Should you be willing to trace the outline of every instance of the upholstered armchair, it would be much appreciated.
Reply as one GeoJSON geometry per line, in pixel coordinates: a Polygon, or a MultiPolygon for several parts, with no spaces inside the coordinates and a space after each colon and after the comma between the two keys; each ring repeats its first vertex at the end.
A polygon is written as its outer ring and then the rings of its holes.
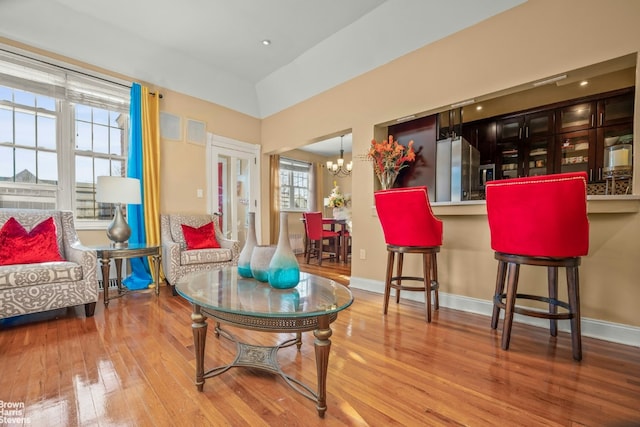
{"type": "Polygon", "coordinates": [[[0,267],[0,318],[6,318],[84,304],[85,315],[89,317],[93,316],[99,293],[97,274],[97,258],[96,251],[83,246],[80,242],[75,228],[73,213],[69,211],[14,209],[2,208],[0,212],[0,244],[2,245],[0,267]]]}
{"type": "MultiPolygon", "coordinates": [[[[197,271],[214,269],[237,264],[240,251],[239,241],[225,238],[220,229],[218,214],[208,215],[196,215],[172,214],[170,215],[161,215],[162,264],[168,285],[173,287],[178,280],[188,273],[197,271]],[[196,229],[207,225],[213,222],[213,228],[219,248],[208,247],[199,249],[189,249],[183,230],[183,225],[196,229]]],[[[175,296],[175,289],[172,290],[175,296]]]]}

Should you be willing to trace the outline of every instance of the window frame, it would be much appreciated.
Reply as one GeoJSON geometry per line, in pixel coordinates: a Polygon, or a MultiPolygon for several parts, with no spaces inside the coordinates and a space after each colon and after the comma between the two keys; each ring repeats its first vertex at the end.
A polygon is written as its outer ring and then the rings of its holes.
{"type": "MultiPolygon", "coordinates": [[[[124,162],[125,174],[126,170],[130,132],[129,104],[131,83],[80,68],[36,54],[0,44],[0,74],[2,86],[53,98],[55,103],[57,172],[57,185],[53,184],[50,189],[55,189],[56,209],[73,211],[78,229],[104,229],[111,219],[96,219],[78,218],[76,171],[76,155],[82,155],[97,158],[109,158],[111,163],[115,157],[124,162]],[[123,142],[121,156],[113,155],[109,149],[107,154],[92,150],[76,150],[76,105],[98,108],[122,114],[123,122],[121,137],[123,142]]],[[[19,185],[24,189],[39,190],[48,184],[19,185]]],[[[10,101],[16,107],[21,106],[10,101]]],[[[12,185],[13,181],[4,184],[12,185]]],[[[112,128],[110,120],[108,126],[112,128]]]]}
{"type": "Polygon", "coordinates": [[[279,203],[280,211],[285,212],[306,212],[309,210],[311,194],[311,178],[312,180],[310,169],[312,165],[310,162],[284,157],[280,157],[279,166],[280,189],[279,196],[279,203]],[[303,189],[306,191],[306,197],[307,205],[304,207],[295,207],[296,193],[295,189],[302,189],[303,187],[294,185],[295,181],[293,176],[290,177],[290,184],[286,185],[289,189],[289,202],[291,207],[283,207],[283,202],[282,197],[284,184],[282,178],[283,171],[287,171],[291,176],[296,172],[306,174],[307,187],[303,189]]]}

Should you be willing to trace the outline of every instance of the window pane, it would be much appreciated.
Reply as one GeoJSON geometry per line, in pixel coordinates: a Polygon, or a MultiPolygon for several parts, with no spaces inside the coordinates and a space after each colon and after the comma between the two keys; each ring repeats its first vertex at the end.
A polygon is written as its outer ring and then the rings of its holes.
{"type": "Polygon", "coordinates": [[[76,129],[75,144],[77,150],[82,150],[91,151],[92,147],[91,140],[91,124],[82,122],[76,122],[76,129]]]}
{"type": "Polygon", "coordinates": [[[35,95],[31,93],[18,90],[14,90],[14,102],[19,105],[35,107],[35,95]]]}
{"type": "Polygon", "coordinates": [[[122,129],[114,128],[110,128],[110,154],[121,155],[123,154],[123,145],[124,141],[122,138],[123,132],[122,134],[122,129]]]}
{"type": "Polygon", "coordinates": [[[93,159],[92,157],[76,155],[76,183],[86,183],[93,184],[93,159]]]}
{"type": "Polygon", "coordinates": [[[53,98],[41,95],[37,95],[36,98],[37,107],[43,109],[54,112],[56,111],[56,108],[55,99],[53,98]]]}
{"type": "Polygon", "coordinates": [[[0,143],[13,143],[13,117],[12,110],[0,108],[0,143]]]}
{"type": "Polygon", "coordinates": [[[115,160],[111,162],[111,176],[125,176],[126,169],[124,160],[115,160]]]}
{"type": "Polygon", "coordinates": [[[15,179],[16,182],[21,182],[36,183],[36,159],[35,150],[28,149],[16,148],[15,151],[15,170],[16,174],[15,179]]]}
{"type": "Polygon", "coordinates": [[[94,123],[102,124],[103,125],[108,125],[109,123],[109,112],[106,110],[97,108],[93,108],[93,119],[94,123]]]}
{"type": "Polygon", "coordinates": [[[57,154],[50,152],[38,151],[38,175],[37,175],[39,183],[56,184],[58,183],[57,154]]]}
{"type": "Polygon", "coordinates": [[[87,122],[91,122],[91,107],[86,106],[82,105],[75,105],[75,113],[76,120],[86,121],[87,122]]]}
{"type": "Polygon", "coordinates": [[[37,140],[39,148],[46,148],[54,150],[56,149],[56,122],[54,117],[49,117],[38,115],[37,120],[37,140]]]}
{"type": "Polygon", "coordinates": [[[13,147],[0,146],[0,181],[13,181],[14,174],[13,165],[13,147]]]}
{"type": "Polygon", "coordinates": [[[108,127],[94,124],[93,129],[93,151],[97,153],[109,153],[109,131],[108,127]]]}
{"type": "Polygon", "coordinates": [[[16,112],[15,113],[15,143],[19,145],[35,147],[35,116],[31,113],[16,112]]]}
{"type": "Polygon", "coordinates": [[[109,126],[117,128],[121,126],[118,124],[118,120],[119,120],[122,113],[115,112],[111,112],[109,116],[110,116],[109,126]]]}
{"type": "Polygon", "coordinates": [[[96,158],[94,162],[95,173],[94,178],[94,183],[97,182],[96,177],[99,176],[111,176],[110,169],[110,163],[111,163],[108,159],[96,158]]]}
{"type": "Polygon", "coordinates": [[[4,86],[0,86],[0,101],[4,100],[5,101],[13,102],[12,95],[13,91],[9,88],[4,86]]]}

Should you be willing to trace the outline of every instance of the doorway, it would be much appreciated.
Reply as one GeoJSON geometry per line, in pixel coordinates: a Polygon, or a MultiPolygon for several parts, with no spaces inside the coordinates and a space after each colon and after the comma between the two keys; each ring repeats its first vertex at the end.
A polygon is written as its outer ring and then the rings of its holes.
{"type": "MultiPolygon", "coordinates": [[[[260,146],[239,141],[213,134],[208,134],[207,149],[207,166],[208,196],[211,212],[221,213],[220,228],[226,238],[239,241],[242,248],[246,239],[249,212],[260,212],[260,199],[259,184],[260,169],[258,160],[260,155],[260,146]]],[[[256,234],[260,236],[260,221],[256,221],[256,234]]]]}

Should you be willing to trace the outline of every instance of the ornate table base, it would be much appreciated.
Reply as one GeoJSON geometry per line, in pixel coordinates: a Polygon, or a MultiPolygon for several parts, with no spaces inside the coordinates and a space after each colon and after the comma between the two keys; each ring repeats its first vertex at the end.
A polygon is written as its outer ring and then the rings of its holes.
{"type": "Polygon", "coordinates": [[[258,318],[251,316],[225,313],[201,308],[198,304],[193,304],[194,309],[191,318],[194,338],[196,361],[196,379],[195,383],[199,391],[203,390],[205,379],[219,375],[234,367],[245,367],[254,368],[280,375],[290,387],[305,397],[315,402],[319,416],[323,418],[326,410],[326,380],[329,355],[331,344],[330,337],[332,333],[330,325],[337,317],[337,313],[301,318],[258,318]],[[301,338],[301,332],[314,330],[317,377],[317,392],[307,385],[283,372],[277,360],[277,353],[279,349],[295,345],[300,349],[302,343],[301,338]],[[211,317],[217,321],[215,330],[217,336],[222,336],[236,343],[237,353],[233,362],[209,370],[205,372],[204,367],[204,354],[207,328],[206,317],[211,317]],[[274,346],[258,346],[240,342],[232,335],[221,328],[219,321],[243,328],[277,333],[296,332],[296,337],[274,346]]]}

